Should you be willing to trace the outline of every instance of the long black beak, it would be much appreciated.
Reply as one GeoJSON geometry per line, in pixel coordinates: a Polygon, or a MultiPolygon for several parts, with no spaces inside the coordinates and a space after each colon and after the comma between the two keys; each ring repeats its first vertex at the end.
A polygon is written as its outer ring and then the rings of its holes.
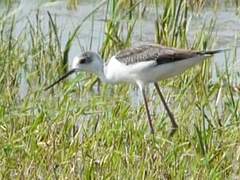
{"type": "Polygon", "coordinates": [[[76,72],[77,70],[78,69],[73,69],[69,71],[61,77],[56,81],[44,89],[45,91],[51,88],[55,85],[57,84],[64,79],[70,75],[76,72]]]}

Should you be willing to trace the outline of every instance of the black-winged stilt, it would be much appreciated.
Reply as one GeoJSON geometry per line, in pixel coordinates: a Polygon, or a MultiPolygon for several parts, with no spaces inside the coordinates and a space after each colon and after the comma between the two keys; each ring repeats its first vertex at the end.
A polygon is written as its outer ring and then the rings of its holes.
{"type": "Polygon", "coordinates": [[[143,96],[149,124],[152,133],[154,133],[154,130],[150,114],[146,97],[145,89],[146,85],[153,83],[155,87],[168,114],[171,121],[172,127],[170,135],[173,135],[176,130],[178,126],[173,115],[170,110],[165,100],[159,87],[157,82],[161,80],[169,78],[182,72],[188,68],[203,61],[205,59],[217,53],[218,53],[223,51],[227,49],[208,51],[196,51],[173,48],[160,45],[156,44],[148,44],[133,48],[129,48],[121,51],[112,57],[110,59],[107,63],[104,63],[100,55],[96,53],[91,51],[85,52],[81,55],[74,58],[72,64],[70,71],[68,72],[59,79],[45,89],[46,90],[52,87],[71,74],[79,71],[83,71],[96,74],[104,82],[113,84],[123,82],[136,83],[141,91],[143,96]]]}

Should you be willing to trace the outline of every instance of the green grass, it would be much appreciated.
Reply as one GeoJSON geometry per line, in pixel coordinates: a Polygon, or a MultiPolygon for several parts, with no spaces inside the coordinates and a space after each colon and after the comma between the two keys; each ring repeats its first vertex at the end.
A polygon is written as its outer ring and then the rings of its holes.
{"type": "MultiPolygon", "coordinates": [[[[82,23],[71,33],[65,46],[59,43],[62,36],[61,32],[54,17],[49,13],[48,32],[43,31],[44,27],[37,12],[35,25],[29,21],[23,33],[17,37],[13,36],[16,20],[14,14],[7,19],[3,17],[0,22],[0,83],[0,179],[113,179],[231,179],[240,175],[240,133],[239,128],[240,104],[239,93],[233,91],[232,86],[235,81],[240,78],[237,72],[233,74],[229,68],[236,60],[236,56],[229,58],[226,53],[226,61],[224,71],[217,70],[218,81],[213,83],[211,70],[213,65],[210,60],[203,64],[187,71],[182,75],[160,83],[166,98],[175,115],[180,127],[172,139],[168,137],[170,121],[155,91],[150,87],[148,91],[150,104],[156,132],[154,136],[150,133],[143,103],[137,107],[133,107],[130,95],[133,89],[132,85],[124,85],[113,86],[102,84],[97,84],[94,77],[82,73],[73,80],[66,81],[46,92],[42,90],[65,71],[68,54],[74,39],[81,30],[82,23]],[[26,96],[22,98],[19,94],[20,85],[24,78],[27,84],[26,96]],[[78,80],[82,82],[77,86],[78,80]],[[100,91],[96,91],[99,85],[100,91]],[[22,45],[27,42],[27,46],[22,45]]],[[[215,20],[203,25],[192,45],[190,45],[187,36],[188,29],[187,25],[189,8],[184,1],[177,3],[166,3],[162,14],[157,9],[157,4],[161,1],[153,1],[156,11],[155,25],[156,30],[152,37],[156,37],[156,41],[169,45],[199,49],[210,49],[214,43],[214,36],[215,20]]],[[[117,1],[107,1],[106,16],[108,20],[105,24],[104,40],[101,46],[102,56],[106,58],[118,50],[131,46],[136,23],[144,14],[134,0],[123,12],[122,4],[117,1]]],[[[96,8],[84,21],[91,17],[98,8],[96,8]]]]}

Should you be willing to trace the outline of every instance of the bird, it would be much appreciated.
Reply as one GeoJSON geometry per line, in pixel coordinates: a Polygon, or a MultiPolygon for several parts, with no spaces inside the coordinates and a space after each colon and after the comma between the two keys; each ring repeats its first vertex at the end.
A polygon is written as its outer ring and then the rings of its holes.
{"type": "Polygon", "coordinates": [[[172,112],[168,106],[160,89],[158,82],[180,74],[189,68],[204,61],[210,57],[228,49],[220,49],[216,50],[202,51],[169,47],[153,43],[144,44],[134,47],[130,47],[119,51],[105,62],[98,53],[91,51],[84,52],[78,56],[74,57],[69,71],[50,85],[45,88],[46,91],[51,88],[70,75],[77,72],[82,71],[95,74],[99,77],[101,81],[109,84],[128,83],[133,83],[137,85],[142,94],[146,111],[150,131],[154,134],[154,129],[152,119],[149,108],[146,95],[146,87],[150,84],[154,84],[157,92],[170,119],[171,124],[170,137],[174,134],[178,128],[178,125],[172,112]]]}

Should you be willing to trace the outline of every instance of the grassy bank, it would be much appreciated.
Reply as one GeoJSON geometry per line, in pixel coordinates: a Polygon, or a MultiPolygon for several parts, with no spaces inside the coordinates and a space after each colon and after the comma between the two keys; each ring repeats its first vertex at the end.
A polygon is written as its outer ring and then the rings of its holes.
{"type": "MultiPolygon", "coordinates": [[[[239,78],[239,71],[234,73],[230,68],[236,61],[234,50],[226,54],[226,65],[221,72],[215,67],[211,58],[202,65],[189,70],[180,76],[159,83],[174,113],[179,124],[179,129],[172,139],[168,137],[170,122],[155,91],[150,87],[148,91],[150,104],[156,132],[154,136],[150,133],[142,100],[137,107],[132,101],[132,96],[138,96],[133,85],[122,85],[112,86],[95,83],[96,77],[82,73],[73,80],[66,81],[48,92],[43,91],[43,88],[50,84],[66,70],[68,55],[72,42],[82,30],[77,27],[70,35],[65,45],[60,44],[61,32],[54,16],[49,13],[46,17],[48,21],[47,32],[36,11],[36,23],[28,22],[24,31],[16,37],[14,33],[17,19],[14,14],[8,18],[0,18],[0,91],[0,179],[7,179],[99,179],[220,179],[239,178],[240,172],[240,133],[239,129],[240,103],[239,93],[233,90],[233,82],[239,78]],[[217,71],[217,81],[213,82],[212,71],[217,71]],[[81,80],[80,84],[76,83],[81,80]]],[[[215,27],[214,21],[204,25],[197,35],[193,44],[189,44],[188,31],[189,12],[192,8],[183,1],[156,1],[152,1],[156,17],[153,21],[156,33],[151,35],[156,42],[171,46],[198,49],[211,49],[215,39],[213,31],[215,27]],[[164,11],[158,10],[160,6],[164,11]]],[[[106,9],[105,15],[108,21],[104,22],[104,39],[100,47],[101,55],[106,59],[112,54],[121,49],[131,46],[133,41],[133,33],[136,29],[136,25],[145,15],[149,7],[145,8],[135,1],[130,6],[122,4],[117,1],[107,1],[104,5],[106,9]]]]}

